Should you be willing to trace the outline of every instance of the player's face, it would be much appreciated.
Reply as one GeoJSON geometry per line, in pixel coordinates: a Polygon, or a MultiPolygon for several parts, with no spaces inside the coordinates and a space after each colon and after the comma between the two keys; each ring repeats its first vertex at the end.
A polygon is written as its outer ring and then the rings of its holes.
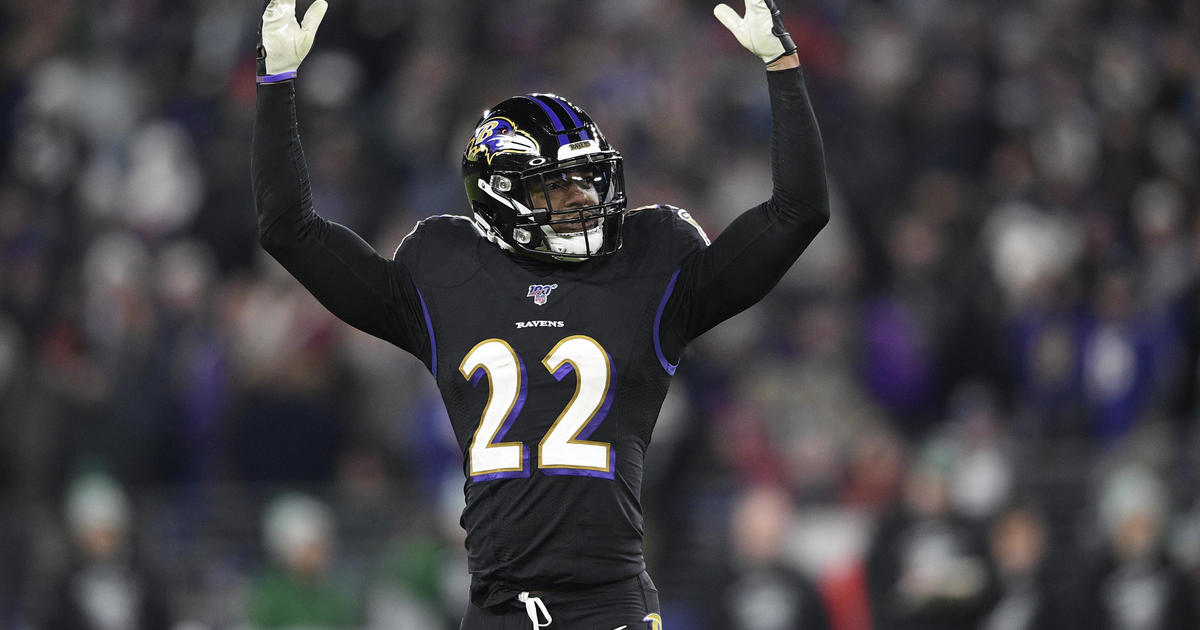
{"type": "Polygon", "coordinates": [[[543,178],[540,185],[535,185],[530,192],[531,207],[551,209],[553,221],[561,221],[550,224],[557,233],[575,233],[596,227],[598,221],[593,218],[601,213],[599,207],[579,213],[579,209],[595,206],[599,203],[599,193],[596,186],[593,172],[589,168],[563,172],[543,178]],[[578,211],[570,214],[571,209],[578,211]]]}

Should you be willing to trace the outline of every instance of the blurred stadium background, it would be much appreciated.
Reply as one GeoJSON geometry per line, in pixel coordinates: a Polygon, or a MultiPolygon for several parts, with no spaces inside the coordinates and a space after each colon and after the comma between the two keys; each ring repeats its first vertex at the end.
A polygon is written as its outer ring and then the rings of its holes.
{"type": "MultiPolygon", "coordinates": [[[[1193,628],[1200,576],[1200,441],[1197,434],[1200,338],[1200,2],[1181,0],[779,0],[798,45],[825,140],[835,218],[771,297],[693,344],[675,381],[646,465],[647,552],[670,629],[771,628],[793,599],[745,580],[747,567],[773,565],[806,579],[838,630],[909,628],[1021,628],[1011,585],[1031,584],[1059,628],[1102,613],[1118,628],[1193,628]],[[750,602],[760,614],[741,626],[718,620],[750,602]],[[912,542],[928,531],[953,531],[948,548],[912,542]],[[1020,509],[1028,527],[998,527],[1020,509]]],[[[416,360],[335,321],[257,247],[248,179],[258,0],[7,0],[0,9],[0,628],[48,628],[82,581],[99,628],[131,627],[129,601],[158,601],[166,626],[192,630],[261,626],[454,628],[467,588],[456,523],[462,474],[432,382],[416,360]],[[297,594],[284,585],[292,569],[322,576],[300,598],[331,603],[306,621],[270,611],[297,594]]],[[[688,208],[712,235],[769,191],[769,117],[763,73],[698,0],[562,1],[334,0],[299,82],[302,129],[318,210],[389,253],[420,217],[464,210],[458,155],[482,108],[515,93],[552,90],[585,106],[623,154],[634,204],[665,202],[688,208]]]]}

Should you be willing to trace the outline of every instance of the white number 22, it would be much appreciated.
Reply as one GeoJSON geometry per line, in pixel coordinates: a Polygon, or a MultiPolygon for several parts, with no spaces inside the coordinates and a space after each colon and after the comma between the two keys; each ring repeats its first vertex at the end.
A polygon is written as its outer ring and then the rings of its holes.
{"type": "MultiPolygon", "coordinates": [[[[544,474],[579,475],[613,478],[613,454],[609,443],[586,440],[603,420],[610,408],[613,384],[611,359],[598,342],[588,336],[576,335],[563,339],[543,358],[542,364],[559,382],[574,372],[576,379],[576,392],[538,445],[538,467],[544,474]]],[[[530,471],[528,449],[520,442],[501,442],[524,405],[527,389],[525,366],[511,346],[503,340],[493,338],[481,342],[469,351],[459,367],[460,373],[475,387],[486,375],[490,389],[489,397],[469,447],[468,460],[469,476],[476,481],[510,477],[527,477],[530,471]]]]}

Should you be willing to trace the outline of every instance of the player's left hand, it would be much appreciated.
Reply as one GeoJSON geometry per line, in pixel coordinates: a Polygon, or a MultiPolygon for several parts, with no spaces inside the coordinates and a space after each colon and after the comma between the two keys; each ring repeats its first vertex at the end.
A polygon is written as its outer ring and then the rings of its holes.
{"type": "Polygon", "coordinates": [[[744,47],[760,57],[765,63],[770,64],[796,51],[796,46],[783,24],[780,13],[773,0],[745,0],[745,16],[739,16],[734,9],[725,4],[718,4],[713,11],[715,16],[737,39],[744,47]]]}
{"type": "Polygon", "coordinates": [[[327,0],[315,0],[306,12],[302,23],[297,21],[295,0],[270,0],[262,15],[259,50],[260,60],[259,76],[272,80],[284,80],[295,76],[300,64],[307,55],[313,44],[317,30],[328,8],[327,0]]]}

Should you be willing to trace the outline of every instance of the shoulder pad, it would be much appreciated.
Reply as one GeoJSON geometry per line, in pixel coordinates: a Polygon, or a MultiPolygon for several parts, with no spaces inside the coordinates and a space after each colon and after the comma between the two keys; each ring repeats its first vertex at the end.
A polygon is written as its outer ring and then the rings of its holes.
{"type": "Polygon", "coordinates": [[[644,206],[636,210],[655,210],[671,214],[677,219],[682,221],[691,228],[685,228],[689,233],[693,230],[706,247],[712,243],[701,226],[687,210],[679,207],[667,204],[658,204],[651,206],[644,206]]]}
{"type": "Polygon", "coordinates": [[[481,234],[472,220],[460,215],[443,214],[428,217],[418,222],[396,249],[393,258],[407,266],[412,274],[419,282],[434,285],[453,285],[475,274],[479,267],[478,253],[480,245],[494,247],[481,234]]]}
{"type": "Polygon", "coordinates": [[[631,250],[630,256],[637,256],[639,269],[656,273],[664,271],[669,273],[675,270],[683,259],[692,252],[707,246],[708,241],[700,227],[685,210],[664,204],[658,204],[639,207],[628,212],[625,228],[625,243],[623,247],[631,250]]]}
{"type": "Polygon", "coordinates": [[[417,222],[413,229],[404,237],[393,254],[394,259],[398,258],[409,243],[419,239],[459,238],[468,231],[482,236],[474,222],[464,216],[449,214],[441,214],[428,217],[417,222]]]}

